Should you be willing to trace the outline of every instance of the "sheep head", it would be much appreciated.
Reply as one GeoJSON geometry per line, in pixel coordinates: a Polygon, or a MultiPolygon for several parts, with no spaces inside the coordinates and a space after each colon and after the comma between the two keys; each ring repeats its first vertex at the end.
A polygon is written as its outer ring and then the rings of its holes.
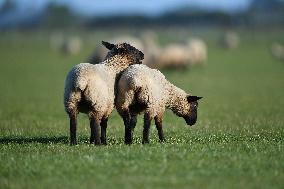
{"type": "Polygon", "coordinates": [[[197,113],[198,103],[198,99],[199,101],[202,97],[188,95],[187,97],[187,101],[189,104],[189,108],[187,112],[183,117],[185,120],[187,124],[191,126],[195,124],[197,120],[197,113]]]}
{"type": "Polygon", "coordinates": [[[110,50],[106,58],[108,58],[112,57],[116,55],[119,55],[134,61],[131,61],[131,64],[141,64],[143,59],[144,59],[144,54],[139,50],[127,43],[112,44],[108,42],[102,41],[102,44],[109,50],[110,50]]]}

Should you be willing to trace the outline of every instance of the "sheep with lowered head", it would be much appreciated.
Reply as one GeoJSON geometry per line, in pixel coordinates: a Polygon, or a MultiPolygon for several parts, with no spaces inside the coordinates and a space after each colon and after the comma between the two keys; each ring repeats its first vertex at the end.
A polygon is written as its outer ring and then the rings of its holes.
{"type": "Polygon", "coordinates": [[[143,143],[149,143],[149,130],[152,118],[153,120],[154,118],[156,127],[157,128],[160,141],[164,141],[164,137],[162,123],[162,119],[166,108],[171,109],[178,117],[183,117],[188,125],[195,125],[197,118],[198,101],[203,97],[194,96],[186,92],[169,82],[161,72],[155,69],[151,69],[145,65],[131,65],[122,73],[117,85],[117,93],[115,102],[117,110],[123,119],[125,127],[125,144],[132,144],[133,131],[136,124],[137,116],[139,113],[144,112],[144,120],[143,143]]]}
{"type": "Polygon", "coordinates": [[[140,64],[144,57],[144,55],[141,51],[126,43],[116,44],[116,45],[106,42],[101,42],[109,51],[104,61],[99,64],[82,63],[74,66],[68,74],[65,81],[64,100],[65,109],[69,116],[70,120],[70,141],[71,145],[76,144],[76,138],[77,116],[79,112],[87,114],[89,118],[91,131],[90,143],[97,145],[101,143],[106,144],[106,131],[108,118],[114,107],[115,90],[114,89],[117,76],[131,64],[140,64]],[[100,130],[99,126],[101,126],[101,138],[100,135],[100,130]]]}
{"type": "Polygon", "coordinates": [[[188,40],[186,44],[180,43],[174,43],[170,44],[163,48],[159,49],[159,51],[156,51],[153,62],[156,62],[153,64],[146,64],[149,66],[153,68],[183,68],[189,66],[202,64],[206,62],[207,60],[207,47],[206,43],[202,40],[198,38],[192,38],[188,40]]]}

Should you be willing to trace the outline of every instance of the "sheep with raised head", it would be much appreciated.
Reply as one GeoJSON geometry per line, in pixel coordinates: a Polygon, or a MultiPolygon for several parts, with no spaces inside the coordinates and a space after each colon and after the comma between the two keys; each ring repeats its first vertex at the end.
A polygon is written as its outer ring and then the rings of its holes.
{"type": "MultiPolygon", "coordinates": [[[[134,47],[144,52],[144,47],[141,41],[137,38],[129,36],[120,36],[107,40],[111,43],[112,43],[116,44],[126,42],[130,44],[134,47]]],[[[102,47],[103,46],[97,46],[95,50],[92,54],[88,60],[89,63],[96,64],[103,61],[106,56],[107,53],[107,49],[102,47]]]]}
{"type": "Polygon", "coordinates": [[[125,144],[131,144],[132,142],[133,131],[136,124],[137,116],[139,113],[144,112],[144,120],[143,143],[149,143],[149,130],[152,118],[153,120],[154,118],[160,141],[164,141],[164,137],[162,123],[162,119],[166,108],[171,109],[178,117],[183,117],[188,125],[194,125],[197,120],[197,116],[198,100],[203,97],[193,96],[169,82],[161,72],[155,69],[151,69],[145,65],[131,65],[121,75],[117,85],[117,93],[115,102],[117,111],[123,119],[125,127],[125,144]]]}
{"type": "Polygon", "coordinates": [[[140,64],[143,59],[144,55],[141,51],[126,43],[116,44],[116,45],[106,42],[101,42],[109,51],[104,62],[97,64],[82,63],[74,66],[68,74],[65,81],[64,98],[64,103],[65,109],[69,116],[70,120],[70,141],[71,145],[77,144],[76,138],[77,116],[79,112],[87,114],[89,118],[91,131],[90,143],[93,143],[97,145],[101,143],[106,144],[106,131],[108,118],[114,108],[115,86],[116,79],[119,74],[131,64],[140,64]],[[100,134],[100,130],[99,126],[101,126],[101,137],[100,134]]]}

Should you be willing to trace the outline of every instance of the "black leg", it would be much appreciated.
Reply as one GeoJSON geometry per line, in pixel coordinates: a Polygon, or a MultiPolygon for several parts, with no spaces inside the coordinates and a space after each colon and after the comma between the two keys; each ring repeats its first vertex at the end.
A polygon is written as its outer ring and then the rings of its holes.
{"type": "Polygon", "coordinates": [[[156,116],[155,118],[155,122],[156,128],[157,129],[159,138],[162,143],[165,139],[164,138],[164,136],[162,124],[162,118],[160,118],[156,116]]]}
{"type": "Polygon", "coordinates": [[[101,125],[101,143],[105,145],[107,144],[106,134],[107,124],[108,118],[103,118],[100,125],[101,125]]]}
{"type": "Polygon", "coordinates": [[[96,146],[97,145],[101,144],[100,135],[100,123],[99,119],[94,118],[90,118],[90,122],[91,134],[90,141],[91,145],[93,142],[96,146]]]}
{"type": "Polygon", "coordinates": [[[128,144],[132,144],[133,140],[133,135],[134,129],[136,125],[137,121],[137,116],[131,116],[129,122],[128,121],[129,125],[125,128],[126,132],[126,136],[125,136],[126,138],[125,143],[128,144]]]}
{"type": "Polygon", "coordinates": [[[76,115],[69,115],[70,119],[70,145],[76,145],[77,143],[76,137],[77,121],[76,115]]]}
{"type": "Polygon", "coordinates": [[[149,131],[151,123],[151,119],[152,119],[149,114],[145,113],[144,116],[144,125],[143,134],[143,138],[142,143],[144,144],[149,143],[149,131]]]}
{"type": "Polygon", "coordinates": [[[130,121],[130,125],[132,129],[133,131],[135,127],[136,127],[137,121],[137,115],[132,115],[130,121]]]}
{"type": "Polygon", "coordinates": [[[130,121],[130,114],[128,112],[124,112],[122,116],[123,118],[125,129],[125,144],[131,144],[132,141],[131,140],[132,136],[130,135],[132,135],[130,121]]]}
{"type": "Polygon", "coordinates": [[[94,142],[95,134],[93,124],[94,126],[94,120],[90,118],[90,127],[91,133],[90,140],[90,144],[94,144],[94,142]]]}

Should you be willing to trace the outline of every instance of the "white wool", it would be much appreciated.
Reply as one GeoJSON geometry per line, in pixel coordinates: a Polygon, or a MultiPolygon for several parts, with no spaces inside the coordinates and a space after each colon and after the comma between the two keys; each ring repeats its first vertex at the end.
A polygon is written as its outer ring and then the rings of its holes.
{"type": "Polygon", "coordinates": [[[125,111],[129,111],[129,106],[130,106],[136,103],[147,105],[145,110],[152,118],[156,116],[162,116],[166,108],[169,108],[175,113],[179,116],[183,116],[187,115],[190,110],[190,105],[187,100],[187,94],[186,92],[170,83],[161,72],[155,69],[151,69],[145,65],[132,65],[127,68],[122,74],[118,82],[118,89],[116,101],[116,107],[119,113],[123,113],[125,111]]]}
{"type": "Polygon", "coordinates": [[[206,43],[202,40],[197,38],[191,38],[193,39],[189,39],[187,43],[188,47],[188,53],[189,63],[193,65],[196,64],[201,64],[206,62],[207,60],[207,47],[206,43]]]}
{"type": "MultiPolygon", "coordinates": [[[[114,101],[113,103],[114,95],[114,86],[116,74],[116,71],[111,69],[111,68],[104,65],[107,63],[97,64],[95,65],[87,63],[82,63],[73,67],[67,76],[65,83],[64,99],[65,107],[67,112],[78,111],[76,105],[81,99],[81,92],[83,92],[85,97],[88,101],[92,102],[93,109],[95,109],[97,113],[102,116],[106,114],[108,115],[112,112],[114,101]]],[[[91,117],[92,112],[86,112],[89,113],[91,117]]]]}
{"type": "Polygon", "coordinates": [[[169,44],[163,48],[158,51],[156,49],[154,56],[156,57],[151,61],[154,61],[154,63],[145,63],[149,66],[153,68],[158,68],[177,67],[175,68],[184,67],[190,65],[202,64],[206,62],[207,60],[207,47],[206,43],[202,40],[198,38],[190,38],[192,39],[188,40],[186,44],[178,43],[173,43],[169,44]]]}
{"type": "Polygon", "coordinates": [[[99,119],[108,117],[112,111],[114,107],[114,102],[115,94],[114,90],[116,77],[125,69],[131,64],[135,63],[139,63],[136,59],[136,54],[116,54],[112,55],[112,51],[110,51],[105,61],[99,64],[81,63],[73,67],[68,74],[65,81],[64,100],[65,109],[67,113],[72,115],[76,115],[80,112],[86,113],[90,118],[95,116],[99,119]]]}

